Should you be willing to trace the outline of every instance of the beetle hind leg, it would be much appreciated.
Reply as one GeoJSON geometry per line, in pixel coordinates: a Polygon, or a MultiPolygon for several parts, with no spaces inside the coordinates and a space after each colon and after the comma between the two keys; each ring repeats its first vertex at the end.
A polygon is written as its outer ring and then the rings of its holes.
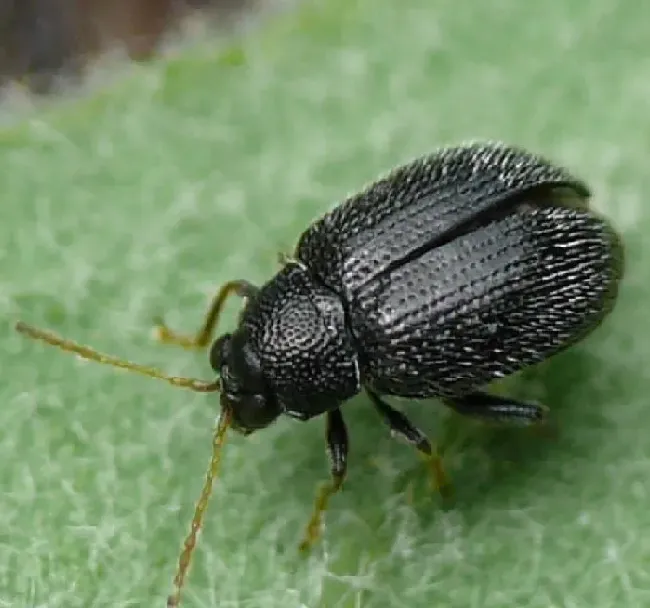
{"type": "Polygon", "coordinates": [[[443,492],[449,490],[450,484],[442,463],[442,459],[438,451],[424,433],[411,423],[409,419],[401,412],[393,408],[384,401],[374,392],[366,390],[378,412],[393,434],[407,441],[410,445],[414,446],[425,461],[430,470],[432,486],[437,490],[443,492]]]}
{"type": "Polygon", "coordinates": [[[331,480],[322,485],[317,494],[312,514],[299,547],[300,552],[305,553],[320,538],[322,523],[322,518],[327,508],[330,498],[341,489],[347,472],[347,458],[349,445],[347,429],[342,414],[338,408],[327,413],[327,425],[326,430],[328,454],[331,468],[331,480]]]}
{"type": "Polygon", "coordinates": [[[548,408],[540,404],[515,400],[510,398],[479,391],[445,400],[446,405],[462,415],[486,420],[491,422],[513,424],[521,426],[540,425],[547,422],[548,408]]]}
{"type": "Polygon", "coordinates": [[[154,324],[157,341],[164,344],[179,346],[189,350],[199,349],[207,347],[210,342],[226,302],[233,295],[246,299],[255,295],[257,288],[246,281],[240,280],[234,280],[226,283],[221,287],[212,301],[201,327],[195,335],[185,335],[171,330],[165,323],[162,317],[155,317],[154,324]]]}

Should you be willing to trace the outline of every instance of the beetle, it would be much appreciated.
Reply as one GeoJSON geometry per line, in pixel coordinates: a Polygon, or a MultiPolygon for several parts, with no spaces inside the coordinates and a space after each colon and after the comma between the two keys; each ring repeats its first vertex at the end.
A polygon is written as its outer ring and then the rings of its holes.
{"type": "Polygon", "coordinates": [[[610,222],[589,208],[590,191],[586,183],[543,157],[516,146],[488,141],[449,146],[400,166],[333,208],[306,229],[291,256],[281,256],[282,268],[261,287],[244,280],[233,280],[220,287],[200,330],[193,337],[173,332],[160,318],[156,322],[159,341],[192,349],[209,347],[209,362],[219,379],[210,382],[168,376],[159,371],[112,357],[19,322],[19,331],[94,360],[140,372],[195,391],[220,393],[220,413],[215,433],[212,460],[179,563],[169,605],[176,607],[220,459],[221,448],[229,426],[244,435],[266,428],[282,415],[305,421],[324,414],[331,478],[320,490],[301,548],[306,550],[319,536],[321,515],[347,475],[348,436],[341,406],[363,390],[392,433],[406,440],[429,461],[438,486],[446,483],[439,456],[427,436],[384,398],[437,398],[461,414],[492,420],[530,424],[545,421],[547,406],[490,394],[485,388],[493,381],[543,361],[573,345],[593,331],[614,308],[624,271],[623,241],[610,222]],[[235,329],[212,339],[223,305],[233,295],[244,300],[235,329]]]}

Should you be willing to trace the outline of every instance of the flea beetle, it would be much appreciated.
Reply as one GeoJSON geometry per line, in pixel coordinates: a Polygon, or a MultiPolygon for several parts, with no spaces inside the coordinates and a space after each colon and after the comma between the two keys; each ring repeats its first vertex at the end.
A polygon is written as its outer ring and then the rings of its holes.
{"type": "Polygon", "coordinates": [[[223,440],[229,427],[245,435],[266,427],[282,415],[305,421],[324,414],[331,478],[320,490],[300,548],[307,549],[319,536],[321,518],[331,496],[341,488],[347,470],[348,436],[341,406],[362,390],[392,433],[408,441],[428,462],[438,487],[445,484],[444,471],[432,442],[406,416],[387,402],[385,397],[436,398],[461,414],[493,420],[536,424],[546,418],[546,405],[490,394],[485,388],[492,382],[547,359],[587,336],[613,310],[624,268],[623,244],[610,222],[589,208],[590,189],[565,169],[523,149],[501,143],[478,142],[441,149],[395,169],[326,213],[303,232],[292,255],[281,258],[283,267],[261,287],[236,279],[220,287],[201,328],[195,336],[178,335],[159,320],[157,326],[160,341],[189,348],[206,348],[217,380],[207,382],[164,375],[159,371],[108,356],[20,322],[17,330],[85,357],[152,376],[198,392],[220,392],[220,413],[214,436],[212,460],[179,561],[169,606],[177,606],[217,469],[223,440]],[[236,328],[212,340],[225,301],[233,295],[244,300],[236,328]]]}

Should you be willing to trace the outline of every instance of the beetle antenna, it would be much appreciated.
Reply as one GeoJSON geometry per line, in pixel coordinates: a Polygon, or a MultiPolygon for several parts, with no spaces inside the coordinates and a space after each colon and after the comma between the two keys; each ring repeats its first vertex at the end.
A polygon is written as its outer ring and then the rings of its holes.
{"type": "Polygon", "coordinates": [[[117,357],[102,353],[91,348],[61,337],[53,333],[27,324],[19,320],[15,327],[16,331],[33,339],[42,341],[68,352],[74,353],[85,359],[112,366],[164,381],[172,385],[198,392],[215,392],[220,390],[221,384],[219,380],[212,382],[207,382],[192,378],[184,377],[170,376],[155,368],[134,363],[117,357]]]}
{"type": "Polygon", "coordinates": [[[214,432],[213,439],[211,460],[200,496],[195,508],[190,531],[185,540],[182,552],[179,557],[177,568],[173,583],[175,591],[167,598],[167,608],[174,608],[179,606],[182,589],[190,563],[192,554],[196,544],[198,533],[201,527],[203,518],[206,511],[212,490],[214,480],[217,476],[219,466],[221,458],[222,447],[225,440],[227,430],[231,424],[232,414],[230,408],[223,406],[214,432]]]}

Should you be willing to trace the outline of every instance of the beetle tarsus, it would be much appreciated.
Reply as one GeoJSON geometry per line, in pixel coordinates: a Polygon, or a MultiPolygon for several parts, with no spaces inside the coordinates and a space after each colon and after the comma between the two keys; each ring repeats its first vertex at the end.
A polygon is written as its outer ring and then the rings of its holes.
{"type": "Polygon", "coordinates": [[[338,408],[327,413],[327,425],[326,430],[328,453],[331,469],[331,480],[322,485],[318,492],[311,517],[307,525],[303,539],[299,546],[300,552],[305,553],[313,546],[320,536],[322,524],[322,517],[327,508],[330,498],[340,490],[345,479],[347,468],[347,457],[349,445],[347,429],[342,414],[338,408]]]}
{"type": "Polygon", "coordinates": [[[444,401],[446,404],[460,414],[465,416],[487,420],[491,422],[519,425],[519,426],[542,425],[547,421],[548,408],[541,404],[521,401],[498,395],[494,395],[484,392],[475,392],[444,401]]]}
{"type": "Polygon", "coordinates": [[[291,263],[296,263],[295,259],[292,255],[282,251],[277,253],[277,258],[278,264],[282,267],[287,265],[291,263]]]}
{"type": "Polygon", "coordinates": [[[429,440],[426,438],[426,447],[424,442],[416,446],[418,452],[423,459],[429,470],[432,489],[446,495],[451,492],[451,484],[448,478],[443,465],[442,459],[437,450],[434,451],[429,440]]]}
{"type": "Polygon", "coordinates": [[[375,392],[367,391],[375,407],[393,434],[403,439],[415,447],[429,468],[431,476],[431,483],[434,489],[443,493],[448,492],[451,486],[443,466],[441,456],[424,433],[411,423],[409,419],[401,412],[393,408],[384,401],[375,392]]]}
{"type": "Polygon", "coordinates": [[[322,517],[327,508],[330,498],[340,490],[344,481],[344,477],[340,476],[334,476],[331,480],[322,485],[317,495],[312,515],[307,525],[303,539],[299,546],[300,553],[307,553],[312,546],[317,542],[321,535],[322,517]]]}
{"type": "Polygon", "coordinates": [[[211,303],[201,328],[195,335],[185,335],[170,329],[165,323],[162,317],[156,317],[154,321],[155,333],[157,341],[163,344],[178,346],[188,350],[195,350],[207,347],[211,341],[226,301],[233,295],[246,299],[255,295],[257,288],[245,280],[235,280],[226,283],[221,287],[211,303]]]}

